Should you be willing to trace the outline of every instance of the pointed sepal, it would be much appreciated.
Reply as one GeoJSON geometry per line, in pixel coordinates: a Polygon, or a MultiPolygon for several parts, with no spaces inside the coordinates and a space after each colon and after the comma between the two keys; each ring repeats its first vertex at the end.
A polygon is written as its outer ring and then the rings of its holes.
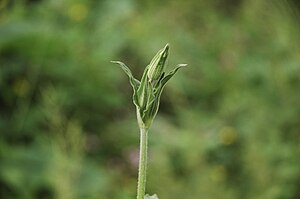
{"type": "Polygon", "coordinates": [[[133,89],[133,101],[136,106],[138,102],[137,96],[137,92],[140,86],[140,81],[135,78],[134,77],[131,71],[123,62],[117,61],[111,61],[112,63],[117,64],[120,66],[127,75],[129,77],[129,81],[133,89]]]}

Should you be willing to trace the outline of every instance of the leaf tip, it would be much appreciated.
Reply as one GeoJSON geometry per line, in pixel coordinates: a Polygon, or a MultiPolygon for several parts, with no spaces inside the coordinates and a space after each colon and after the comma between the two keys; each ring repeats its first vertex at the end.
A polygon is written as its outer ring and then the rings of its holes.
{"type": "Polygon", "coordinates": [[[155,194],[151,196],[147,194],[144,196],[144,199],[159,199],[157,195],[155,194]]]}
{"type": "Polygon", "coordinates": [[[189,65],[187,64],[179,64],[176,66],[181,67],[185,67],[189,65]]]}
{"type": "Polygon", "coordinates": [[[169,49],[170,44],[168,43],[167,43],[164,48],[165,49],[169,49]]]}

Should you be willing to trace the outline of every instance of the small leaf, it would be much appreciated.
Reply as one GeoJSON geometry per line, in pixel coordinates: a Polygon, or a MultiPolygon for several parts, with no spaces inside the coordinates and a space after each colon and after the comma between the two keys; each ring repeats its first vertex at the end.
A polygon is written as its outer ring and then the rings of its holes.
{"type": "Polygon", "coordinates": [[[161,84],[159,85],[157,91],[156,89],[156,94],[155,94],[157,97],[159,99],[163,89],[166,84],[176,73],[181,67],[184,67],[188,65],[186,64],[178,64],[176,68],[171,71],[164,77],[163,77],[159,83],[161,84]]]}
{"type": "Polygon", "coordinates": [[[129,80],[134,92],[133,93],[133,101],[136,106],[138,105],[137,93],[138,89],[140,86],[140,81],[139,81],[133,77],[131,70],[123,63],[119,61],[111,61],[111,62],[119,65],[128,76],[129,78],[129,80]]]}
{"type": "Polygon", "coordinates": [[[150,197],[147,193],[144,197],[144,199],[159,199],[157,195],[155,194],[151,196],[150,197]]]}
{"type": "Polygon", "coordinates": [[[161,81],[162,85],[163,85],[175,74],[178,70],[179,69],[182,67],[184,67],[188,65],[186,64],[178,64],[175,69],[174,69],[167,74],[161,81]]]}
{"type": "Polygon", "coordinates": [[[123,63],[119,61],[111,61],[112,63],[119,64],[119,65],[128,76],[130,81],[130,83],[134,90],[137,90],[140,84],[140,82],[136,79],[134,78],[130,69],[123,63]]]}

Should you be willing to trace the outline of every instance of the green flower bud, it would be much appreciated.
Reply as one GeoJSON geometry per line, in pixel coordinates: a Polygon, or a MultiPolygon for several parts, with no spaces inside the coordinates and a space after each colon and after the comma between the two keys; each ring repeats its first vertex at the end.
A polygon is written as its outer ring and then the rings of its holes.
{"type": "Polygon", "coordinates": [[[186,66],[186,64],[180,64],[171,71],[167,73],[164,72],[165,67],[165,63],[168,56],[169,46],[168,43],[165,47],[158,52],[144,71],[141,81],[134,78],[130,70],[124,63],[117,61],[113,61],[113,63],[119,64],[126,74],[128,75],[130,83],[133,89],[133,102],[137,109],[137,114],[138,122],[140,127],[145,129],[149,129],[159,109],[160,97],[164,88],[166,84],[174,75],[180,68],[186,66]]]}
{"type": "Polygon", "coordinates": [[[152,82],[158,80],[160,78],[164,71],[165,65],[166,60],[167,60],[169,48],[169,44],[167,44],[164,48],[159,51],[151,61],[149,67],[149,69],[147,75],[150,82],[152,82]]]}

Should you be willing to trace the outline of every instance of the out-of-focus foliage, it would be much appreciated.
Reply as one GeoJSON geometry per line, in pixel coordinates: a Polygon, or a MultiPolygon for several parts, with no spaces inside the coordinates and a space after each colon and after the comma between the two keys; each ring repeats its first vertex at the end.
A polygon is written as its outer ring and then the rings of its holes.
{"type": "Polygon", "coordinates": [[[161,100],[161,107],[150,133],[150,154],[147,193],[157,193],[161,199],[203,198],[226,199],[300,199],[300,58],[299,3],[295,1],[276,0],[272,1],[235,0],[225,1],[220,0],[206,1],[111,0],[95,1],[71,0],[35,0],[19,1],[1,0],[0,8],[0,198],[45,199],[84,199],[131,199],[135,197],[137,169],[138,130],[131,98],[132,93],[125,75],[110,60],[124,60],[132,69],[136,76],[140,75],[156,51],[169,42],[171,46],[170,66],[179,63],[188,63],[190,67],[175,76],[173,82],[167,86],[161,100]]]}

